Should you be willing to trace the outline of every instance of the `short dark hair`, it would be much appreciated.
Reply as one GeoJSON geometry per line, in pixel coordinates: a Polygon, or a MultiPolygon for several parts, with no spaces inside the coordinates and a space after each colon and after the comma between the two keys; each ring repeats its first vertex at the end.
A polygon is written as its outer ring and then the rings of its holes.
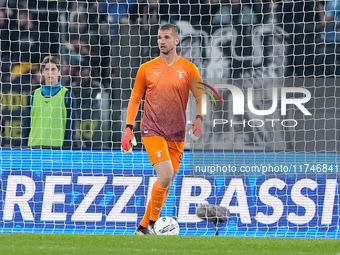
{"type": "Polygon", "coordinates": [[[177,38],[178,36],[179,30],[178,26],[168,23],[169,24],[165,24],[163,25],[158,29],[163,31],[166,30],[172,30],[172,31],[177,38]]]}
{"type": "Polygon", "coordinates": [[[60,72],[60,61],[58,57],[54,56],[46,56],[43,60],[41,64],[41,72],[43,71],[46,65],[46,64],[50,63],[54,63],[57,67],[60,72]]]}

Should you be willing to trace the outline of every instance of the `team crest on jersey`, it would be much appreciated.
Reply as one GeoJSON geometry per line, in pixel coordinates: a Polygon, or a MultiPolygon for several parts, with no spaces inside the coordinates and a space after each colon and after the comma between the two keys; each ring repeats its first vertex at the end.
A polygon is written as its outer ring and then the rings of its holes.
{"type": "Polygon", "coordinates": [[[161,152],[164,150],[159,150],[161,151],[155,152],[158,158],[162,157],[161,156],[161,152]]]}
{"type": "Polygon", "coordinates": [[[177,71],[178,73],[178,77],[181,79],[182,78],[184,73],[186,72],[184,71],[177,71]]]}

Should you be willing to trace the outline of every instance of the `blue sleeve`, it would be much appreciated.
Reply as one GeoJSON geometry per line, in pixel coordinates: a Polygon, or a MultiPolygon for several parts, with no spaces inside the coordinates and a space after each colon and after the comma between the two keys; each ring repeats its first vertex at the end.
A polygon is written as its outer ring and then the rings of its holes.
{"type": "Polygon", "coordinates": [[[130,9],[137,5],[137,0],[128,0],[129,8],[130,9]]]}
{"type": "Polygon", "coordinates": [[[32,92],[32,94],[28,97],[27,104],[22,116],[22,146],[27,146],[28,142],[28,139],[31,128],[31,109],[33,98],[33,94],[35,92],[32,92]]]}
{"type": "Polygon", "coordinates": [[[334,3],[338,1],[327,1],[325,9],[325,15],[328,16],[332,17],[333,19],[336,15],[336,11],[338,11],[337,7],[338,3],[337,5],[334,3]]]}
{"type": "Polygon", "coordinates": [[[78,107],[77,100],[73,94],[68,91],[67,90],[65,97],[65,103],[67,110],[67,118],[65,134],[65,138],[63,148],[68,149],[76,147],[77,142],[76,135],[77,122],[79,121],[78,107]]]}
{"type": "Polygon", "coordinates": [[[107,0],[103,0],[99,2],[99,7],[100,9],[103,13],[107,13],[108,11],[108,5],[106,1],[107,0]]]}

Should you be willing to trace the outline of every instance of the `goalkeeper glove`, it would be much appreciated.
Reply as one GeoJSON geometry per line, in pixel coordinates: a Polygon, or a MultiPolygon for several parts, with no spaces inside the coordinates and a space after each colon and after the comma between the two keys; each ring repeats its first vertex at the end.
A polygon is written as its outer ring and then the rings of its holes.
{"type": "Polygon", "coordinates": [[[199,138],[202,132],[202,123],[203,117],[199,115],[197,115],[196,118],[197,119],[191,122],[190,120],[189,124],[192,124],[192,128],[189,132],[190,137],[195,141],[197,141],[199,138]]]}
{"type": "Polygon", "coordinates": [[[125,130],[125,135],[122,141],[121,148],[125,153],[131,154],[132,152],[132,147],[130,143],[135,146],[137,145],[137,142],[134,135],[133,136],[132,128],[128,126],[127,126],[125,130]]]}

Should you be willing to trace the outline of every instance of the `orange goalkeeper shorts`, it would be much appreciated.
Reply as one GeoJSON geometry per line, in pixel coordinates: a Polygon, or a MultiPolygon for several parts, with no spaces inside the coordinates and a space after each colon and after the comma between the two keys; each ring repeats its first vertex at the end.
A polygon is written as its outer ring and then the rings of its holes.
{"type": "Polygon", "coordinates": [[[157,136],[152,136],[150,137],[142,137],[145,148],[149,156],[150,161],[152,165],[159,162],[167,160],[171,160],[173,166],[174,172],[178,172],[183,155],[185,141],[166,141],[163,137],[157,136]]]}

